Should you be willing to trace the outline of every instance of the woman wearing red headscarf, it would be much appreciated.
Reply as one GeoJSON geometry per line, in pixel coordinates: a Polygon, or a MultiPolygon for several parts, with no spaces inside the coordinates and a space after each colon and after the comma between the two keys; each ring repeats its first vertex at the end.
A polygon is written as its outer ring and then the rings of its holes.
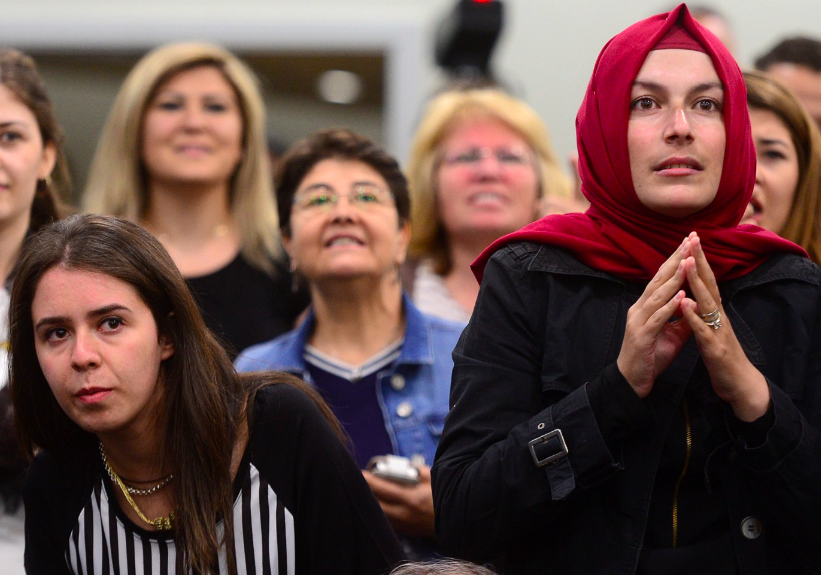
{"type": "Polygon", "coordinates": [[[491,561],[504,573],[818,573],[821,569],[821,435],[821,272],[799,247],[755,226],[737,226],[753,190],[755,163],[742,75],[722,43],[694,21],[683,5],[673,11],[637,23],[612,39],[601,52],[577,120],[582,187],[592,207],[584,214],[550,216],[496,242],[473,265],[482,287],[472,319],[455,351],[451,406],[432,473],[437,533],[447,552],[477,561],[491,561]]]}

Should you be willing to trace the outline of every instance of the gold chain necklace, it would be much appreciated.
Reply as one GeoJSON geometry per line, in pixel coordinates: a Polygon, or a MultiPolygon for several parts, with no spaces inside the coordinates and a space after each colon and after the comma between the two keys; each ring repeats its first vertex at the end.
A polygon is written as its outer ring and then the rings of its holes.
{"type": "MultiPolygon", "coordinates": [[[[134,487],[124,482],[128,480],[126,478],[120,477],[130,494],[135,495],[150,495],[158,491],[170,483],[175,478],[173,473],[165,477],[154,481],[159,481],[156,485],[145,489],[134,487]]],[[[115,474],[108,464],[101,442],[99,446],[101,456],[103,461],[106,465],[106,469],[112,482],[116,482],[115,474]]]]}
{"type": "Polygon", "coordinates": [[[158,517],[152,521],[145,516],[136,504],[130,494],[129,490],[120,477],[111,467],[108,462],[103,449],[102,443],[100,443],[100,450],[106,471],[114,483],[118,485],[127,501],[141,519],[149,525],[160,531],[171,530],[173,526],[174,514],[172,510],[167,517],[158,517]]]}

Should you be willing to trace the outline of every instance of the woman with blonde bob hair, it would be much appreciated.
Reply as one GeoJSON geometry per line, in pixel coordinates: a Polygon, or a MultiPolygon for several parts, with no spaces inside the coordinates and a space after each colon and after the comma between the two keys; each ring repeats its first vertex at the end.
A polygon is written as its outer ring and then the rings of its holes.
{"type": "Polygon", "coordinates": [[[492,241],[531,222],[543,214],[568,211],[558,206],[571,195],[571,181],[561,170],[543,122],[527,104],[496,88],[444,92],[429,103],[416,134],[407,168],[412,199],[412,235],[409,255],[421,263],[413,270],[413,298],[422,311],[460,321],[468,321],[479,288],[468,266],[492,241]]]}
{"type": "Polygon", "coordinates": [[[127,77],[110,112],[93,161],[84,198],[84,211],[118,216],[141,223],[163,243],[195,293],[208,323],[234,353],[256,342],[267,340],[290,328],[305,302],[294,302],[277,232],[278,224],[265,144],[265,109],[255,75],[244,63],[222,47],[204,43],[177,43],[159,47],[141,59],[127,77]],[[233,295],[240,291],[244,294],[241,303],[233,295]]]}
{"type": "Polygon", "coordinates": [[[774,232],[804,248],[816,264],[821,264],[821,135],[816,124],[805,108],[793,94],[773,77],[761,71],[749,71],[744,73],[752,130],[758,158],[755,189],[742,223],[752,223],[774,232]]]}

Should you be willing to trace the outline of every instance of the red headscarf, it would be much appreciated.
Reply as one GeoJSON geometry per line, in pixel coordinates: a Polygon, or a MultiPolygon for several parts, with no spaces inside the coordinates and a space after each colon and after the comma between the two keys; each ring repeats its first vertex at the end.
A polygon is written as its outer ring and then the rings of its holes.
{"type": "Polygon", "coordinates": [[[737,226],[751,197],[755,179],[755,152],[748,115],[744,80],[735,60],[719,40],[694,20],[683,3],[669,13],[655,16],[634,24],[608,42],[600,54],[576,121],[582,191],[591,204],[586,213],[548,216],[492,243],[474,263],[472,268],[479,282],[488,258],[504,244],[520,240],[535,241],[567,248],[586,265],[626,279],[649,280],[691,231],[697,231],[712,269],[718,281],[741,276],[756,268],[771,254],[779,252],[807,253],[798,246],[772,233],[751,225],[737,226]],[[710,57],[724,88],[723,116],[726,133],[726,144],[721,177],[716,197],[709,206],[688,217],[676,218],[654,212],[640,202],[633,186],[627,141],[632,85],[649,52],[663,39],[665,48],[672,41],[696,42],[710,57]],[[681,31],[689,33],[690,39],[682,37],[681,31]]]}

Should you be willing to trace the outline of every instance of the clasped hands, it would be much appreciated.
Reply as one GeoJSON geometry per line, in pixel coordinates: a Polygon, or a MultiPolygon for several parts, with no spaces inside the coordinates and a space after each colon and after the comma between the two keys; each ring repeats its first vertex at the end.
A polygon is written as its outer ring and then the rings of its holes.
{"type": "Polygon", "coordinates": [[[619,370],[639,397],[644,398],[650,393],[658,376],[667,369],[690,337],[695,337],[698,344],[714,390],[718,397],[729,404],[738,419],[751,422],[766,414],[770,400],[769,388],[763,375],[749,360],[743,350],[724,311],[715,277],[709,265],[696,232],[692,232],[660,268],[639,299],[628,311],[625,335],[617,362],[619,370]],[[720,314],[720,327],[706,323],[716,317],[715,310],[720,314]],[[686,280],[694,299],[687,296],[683,288],[686,280]]]}

